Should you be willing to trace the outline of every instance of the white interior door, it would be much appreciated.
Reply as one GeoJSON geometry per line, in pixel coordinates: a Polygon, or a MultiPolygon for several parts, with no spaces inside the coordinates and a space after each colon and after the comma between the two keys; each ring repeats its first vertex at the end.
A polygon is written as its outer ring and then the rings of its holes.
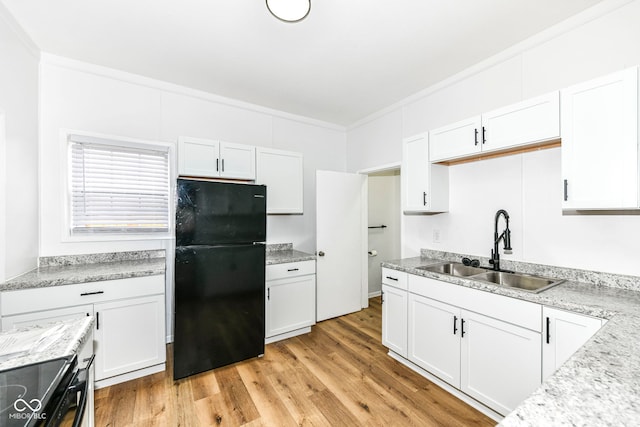
{"type": "Polygon", "coordinates": [[[367,179],[366,175],[326,171],[316,171],[316,212],[317,286],[317,322],[356,311],[367,306],[367,278],[366,274],[367,264],[366,234],[367,220],[367,179]]]}

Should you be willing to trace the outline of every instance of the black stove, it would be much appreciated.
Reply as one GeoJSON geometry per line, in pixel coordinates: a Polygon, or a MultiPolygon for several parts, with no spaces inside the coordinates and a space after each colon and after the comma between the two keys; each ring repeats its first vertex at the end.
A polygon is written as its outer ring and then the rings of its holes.
{"type": "Polygon", "coordinates": [[[64,396],[74,377],[77,364],[76,356],[54,359],[0,371],[0,427],[48,426],[57,424],[56,417],[64,396]]]}

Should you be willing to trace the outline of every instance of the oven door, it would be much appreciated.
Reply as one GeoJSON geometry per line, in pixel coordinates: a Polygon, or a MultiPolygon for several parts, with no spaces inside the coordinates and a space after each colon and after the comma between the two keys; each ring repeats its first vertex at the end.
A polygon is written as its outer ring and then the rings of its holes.
{"type": "Polygon", "coordinates": [[[88,405],[92,411],[94,406],[89,404],[89,400],[93,398],[93,377],[92,372],[95,355],[92,355],[84,368],[76,371],[72,380],[65,393],[60,400],[54,417],[51,417],[46,425],[48,427],[71,427],[90,426],[94,423],[83,423],[88,405]]]}

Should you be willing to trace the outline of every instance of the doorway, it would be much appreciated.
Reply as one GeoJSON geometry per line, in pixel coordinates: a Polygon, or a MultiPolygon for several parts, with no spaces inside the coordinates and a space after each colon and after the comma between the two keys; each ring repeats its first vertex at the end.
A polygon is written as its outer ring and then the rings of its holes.
{"type": "Polygon", "coordinates": [[[380,264],[385,261],[401,258],[401,189],[399,164],[378,169],[360,172],[368,175],[368,266],[368,294],[369,298],[381,295],[381,269],[380,264]]]}

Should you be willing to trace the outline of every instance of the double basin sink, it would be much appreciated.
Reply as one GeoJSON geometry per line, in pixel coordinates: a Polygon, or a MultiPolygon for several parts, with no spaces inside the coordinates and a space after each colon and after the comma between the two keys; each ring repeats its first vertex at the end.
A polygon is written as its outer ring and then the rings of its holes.
{"type": "Polygon", "coordinates": [[[443,274],[460,277],[464,277],[470,279],[522,290],[535,293],[539,293],[563,282],[565,280],[546,278],[528,274],[489,270],[479,267],[467,266],[461,263],[451,262],[417,267],[417,269],[443,274]]]}

